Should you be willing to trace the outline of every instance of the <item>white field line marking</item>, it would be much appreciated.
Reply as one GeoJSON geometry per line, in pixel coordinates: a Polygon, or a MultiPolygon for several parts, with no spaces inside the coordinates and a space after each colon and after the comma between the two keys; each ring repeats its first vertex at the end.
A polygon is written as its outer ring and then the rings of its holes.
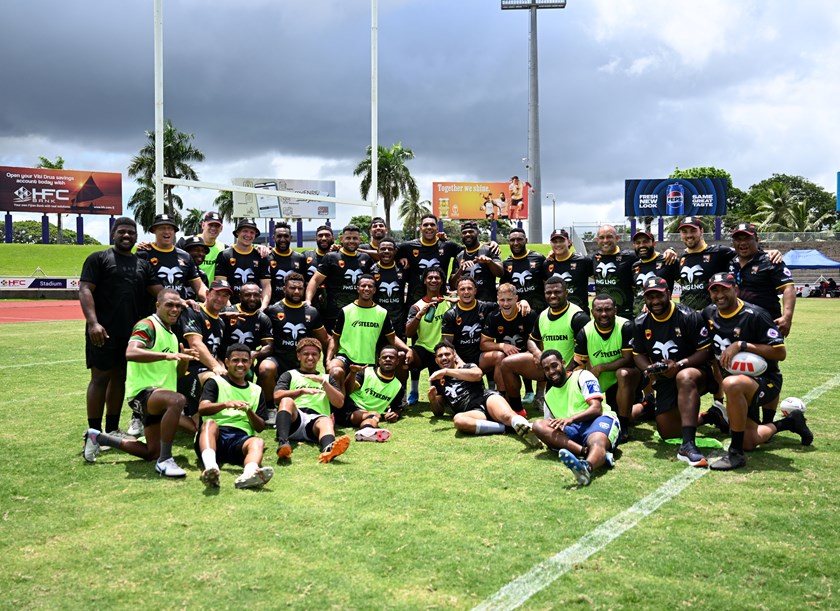
{"type": "MultiPolygon", "coordinates": [[[[694,482],[708,473],[710,469],[700,469],[693,467],[687,468],[631,507],[603,523],[585,535],[574,544],[550,558],[536,565],[526,573],[510,582],[490,597],[478,605],[473,609],[478,610],[516,609],[532,597],[579,564],[603,549],[611,542],[635,526],[640,521],[677,495],[694,482]]],[[[815,400],[840,384],[840,373],[818,387],[808,392],[802,399],[806,404],[815,400]]]]}
{"type": "Polygon", "coordinates": [[[9,365],[4,365],[0,366],[0,369],[6,369],[27,367],[48,366],[71,363],[82,362],[85,360],[83,359],[72,359],[68,360],[49,361],[34,363],[19,364],[9,365]]]}

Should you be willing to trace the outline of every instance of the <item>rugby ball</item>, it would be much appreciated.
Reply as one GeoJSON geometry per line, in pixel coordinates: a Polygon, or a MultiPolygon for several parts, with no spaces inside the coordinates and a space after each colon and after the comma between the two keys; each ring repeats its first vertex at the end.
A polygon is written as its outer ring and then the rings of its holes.
{"type": "Polygon", "coordinates": [[[800,398],[794,397],[788,397],[780,402],[779,408],[784,417],[788,417],[792,412],[799,411],[804,412],[806,408],[805,404],[800,398]]]}
{"type": "Polygon", "coordinates": [[[740,374],[752,377],[757,377],[764,373],[767,369],[767,361],[759,355],[751,352],[741,351],[733,357],[727,370],[730,374],[740,374]]]}

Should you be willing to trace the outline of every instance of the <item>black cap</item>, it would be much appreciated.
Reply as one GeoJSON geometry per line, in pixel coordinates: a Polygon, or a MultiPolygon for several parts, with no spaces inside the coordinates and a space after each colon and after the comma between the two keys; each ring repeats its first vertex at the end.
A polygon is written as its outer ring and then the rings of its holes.
{"type": "Polygon", "coordinates": [[[669,290],[668,284],[666,280],[660,277],[656,276],[652,276],[646,280],[643,286],[643,294],[653,291],[668,292],[669,290]]]}
{"type": "Polygon", "coordinates": [[[474,221],[467,221],[462,223],[461,223],[460,227],[461,231],[467,230],[470,229],[478,230],[478,224],[474,221]]]}
{"type": "Polygon", "coordinates": [[[218,213],[213,211],[210,211],[205,214],[203,218],[203,222],[209,222],[222,224],[223,222],[221,217],[218,213]]]}
{"type": "Polygon", "coordinates": [[[154,217],[154,221],[150,227],[151,230],[158,226],[167,225],[174,227],[175,231],[178,232],[178,224],[176,220],[171,215],[165,214],[159,214],[154,217]]]}
{"type": "Polygon", "coordinates": [[[226,290],[233,294],[233,290],[229,283],[224,279],[214,279],[210,287],[210,291],[226,290]]]}
{"type": "Polygon", "coordinates": [[[646,236],[652,240],[655,240],[653,233],[648,231],[642,230],[637,230],[632,236],[631,241],[633,241],[639,236],[646,236]]]}
{"type": "Polygon", "coordinates": [[[556,237],[563,237],[566,241],[571,242],[570,235],[566,229],[555,229],[550,236],[550,242],[556,237]]]}
{"type": "Polygon", "coordinates": [[[751,223],[746,222],[738,224],[733,230],[732,233],[733,238],[737,233],[743,233],[747,234],[751,236],[757,236],[757,230],[755,225],[751,223]]]}
{"type": "Polygon", "coordinates": [[[700,229],[704,229],[703,223],[699,217],[688,216],[683,219],[679,226],[680,230],[683,227],[688,226],[695,227],[700,229]]]}
{"type": "Polygon", "coordinates": [[[183,249],[188,251],[192,248],[196,247],[200,247],[204,249],[206,253],[209,253],[210,247],[206,244],[201,236],[192,236],[185,239],[183,245],[183,249]]]}
{"type": "Polygon", "coordinates": [[[720,285],[728,287],[733,287],[737,286],[737,282],[735,276],[728,272],[724,272],[715,274],[711,277],[708,283],[708,287],[710,290],[712,286],[716,285],[720,285]]]}
{"type": "Polygon", "coordinates": [[[260,236],[260,231],[255,221],[255,219],[251,218],[242,218],[237,224],[236,228],[233,232],[234,237],[238,235],[239,230],[243,228],[253,228],[256,232],[256,237],[260,236]]]}

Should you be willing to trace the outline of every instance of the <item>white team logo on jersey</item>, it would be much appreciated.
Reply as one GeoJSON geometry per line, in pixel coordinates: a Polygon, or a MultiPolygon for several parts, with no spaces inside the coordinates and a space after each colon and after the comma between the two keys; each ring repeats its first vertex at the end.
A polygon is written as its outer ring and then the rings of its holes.
{"type": "Polygon", "coordinates": [[[355,286],[358,277],[365,271],[361,269],[355,270],[346,269],[344,275],[345,280],[349,280],[355,286]]]}
{"type": "Polygon", "coordinates": [[[379,286],[379,292],[384,292],[389,297],[391,297],[396,289],[399,287],[399,282],[396,281],[392,282],[381,282],[379,286]]]}
{"type": "Polygon", "coordinates": [[[703,274],[703,268],[699,265],[695,265],[690,267],[683,267],[680,272],[680,278],[684,278],[688,283],[693,283],[696,277],[703,274]]]}
{"type": "Polygon", "coordinates": [[[241,282],[241,284],[246,284],[254,277],[254,273],[252,269],[248,268],[243,269],[241,268],[236,268],[234,272],[234,277],[238,278],[241,282]]]}
{"type": "Polygon", "coordinates": [[[216,354],[221,344],[221,338],[212,334],[204,341],[212,355],[213,354],[216,354]]]}
{"type": "Polygon", "coordinates": [[[462,331],[472,337],[480,330],[482,325],[479,323],[474,323],[476,324],[462,327],[462,331]]]}
{"type": "Polygon", "coordinates": [[[658,341],[654,343],[652,350],[653,353],[658,353],[661,359],[668,359],[672,353],[676,353],[678,350],[678,346],[671,340],[666,341],[668,342],[663,343],[658,341]]]}
{"type": "Polygon", "coordinates": [[[290,322],[286,322],[283,327],[283,330],[291,335],[293,340],[297,340],[300,334],[304,332],[306,327],[304,323],[294,324],[290,322]]]}
{"type": "Polygon", "coordinates": [[[448,385],[444,388],[444,392],[451,401],[457,399],[458,392],[460,385],[456,384],[454,385],[448,385]]]}
{"type": "Polygon", "coordinates": [[[642,287],[646,283],[649,278],[657,276],[655,272],[652,271],[644,274],[639,274],[637,278],[635,283],[638,287],[642,287]]]}
{"type": "Polygon", "coordinates": [[[531,272],[527,270],[519,272],[512,273],[512,277],[517,284],[524,287],[527,281],[531,280],[532,276],[531,272]]]}
{"type": "Polygon", "coordinates": [[[521,336],[517,334],[512,336],[504,336],[502,341],[503,343],[515,346],[521,341],[521,336]]]}
{"type": "Polygon", "coordinates": [[[249,331],[244,331],[240,329],[237,329],[232,332],[232,337],[237,341],[235,342],[245,344],[247,345],[252,342],[253,338],[253,334],[249,331]]]}
{"type": "Polygon", "coordinates": [[[616,271],[616,267],[615,263],[611,262],[599,262],[595,269],[595,275],[605,278],[611,273],[616,271]]]}
{"type": "Polygon", "coordinates": [[[418,263],[420,269],[425,269],[433,267],[440,267],[440,262],[436,257],[431,259],[420,259],[418,263]]]}
{"type": "Polygon", "coordinates": [[[176,280],[176,279],[180,279],[184,276],[181,268],[176,266],[177,267],[160,267],[157,273],[158,277],[163,278],[165,277],[168,285],[174,285],[176,280]]]}
{"type": "Polygon", "coordinates": [[[731,345],[732,341],[726,338],[721,338],[719,335],[715,334],[713,338],[713,342],[715,347],[716,354],[721,354],[731,345]]]}
{"type": "Polygon", "coordinates": [[[293,270],[284,270],[276,269],[274,273],[276,279],[282,279],[285,283],[285,280],[286,276],[293,270]]]}

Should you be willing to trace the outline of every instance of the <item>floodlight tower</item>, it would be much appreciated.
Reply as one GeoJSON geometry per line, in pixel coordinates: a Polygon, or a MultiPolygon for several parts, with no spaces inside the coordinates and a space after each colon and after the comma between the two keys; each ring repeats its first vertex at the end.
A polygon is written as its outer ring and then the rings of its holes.
{"type": "Polygon", "coordinates": [[[560,8],[565,8],[567,0],[501,0],[501,10],[522,9],[528,9],[530,13],[530,22],[529,39],[530,45],[529,68],[529,115],[528,146],[529,180],[532,190],[529,200],[529,238],[536,243],[542,243],[541,173],[540,168],[539,116],[538,102],[539,98],[538,83],[537,9],[560,8]]]}

